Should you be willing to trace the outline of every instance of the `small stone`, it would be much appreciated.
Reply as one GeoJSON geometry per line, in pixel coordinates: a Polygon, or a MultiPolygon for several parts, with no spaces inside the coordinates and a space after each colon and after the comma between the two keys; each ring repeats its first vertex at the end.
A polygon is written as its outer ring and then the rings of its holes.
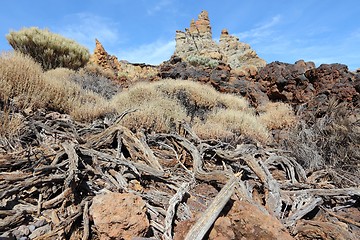
{"type": "Polygon", "coordinates": [[[30,231],[28,227],[24,225],[21,225],[18,229],[22,234],[22,236],[26,236],[30,234],[30,231]]]}
{"type": "Polygon", "coordinates": [[[36,221],[34,225],[35,225],[36,228],[43,226],[48,223],[46,221],[45,219],[41,219],[37,221],[36,221]]]}
{"type": "Polygon", "coordinates": [[[50,231],[51,231],[51,227],[48,223],[47,225],[45,225],[34,230],[29,236],[30,239],[33,239],[40,236],[45,234],[50,231]]]}
{"type": "Polygon", "coordinates": [[[142,237],[146,235],[149,227],[149,221],[146,215],[146,207],[144,202],[141,197],[128,193],[108,193],[103,195],[98,195],[94,197],[90,210],[90,214],[94,220],[94,225],[101,235],[100,239],[121,239],[130,240],[135,236],[142,237]]]}
{"type": "Polygon", "coordinates": [[[20,231],[17,229],[12,232],[13,236],[17,239],[19,239],[22,235],[21,231],[20,231]]]}
{"type": "Polygon", "coordinates": [[[36,228],[36,226],[34,225],[29,225],[28,228],[32,233],[36,228]]]}

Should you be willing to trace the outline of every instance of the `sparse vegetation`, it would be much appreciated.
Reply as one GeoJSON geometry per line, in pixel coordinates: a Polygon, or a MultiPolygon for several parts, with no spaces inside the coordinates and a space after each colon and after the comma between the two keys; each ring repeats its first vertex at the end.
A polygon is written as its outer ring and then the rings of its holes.
{"type": "Polygon", "coordinates": [[[320,170],[327,170],[323,177],[341,186],[358,186],[360,182],[359,178],[360,174],[360,168],[359,164],[360,158],[360,116],[359,112],[349,110],[346,103],[339,103],[333,99],[328,102],[327,109],[323,110],[319,109],[313,113],[312,117],[309,118],[309,113],[301,113],[301,119],[288,144],[297,160],[309,173],[320,170]]]}
{"type": "Polygon", "coordinates": [[[85,90],[78,84],[71,80],[71,76],[76,74],[74,71],[62,68],[51,70],[44,73],[40,65],[31,58],[15,51],[11,53],[3,53],[0,58],[0,102],[3,110],[7,107],[15,108],[19,110],[41,108],[47,108],[72,115],[75,119],[82,120],[91,120],[100,116],[109,111],[109,103],[101,96],[89,90],[85,90]]]}
{"type": "Polygon", "coordinates": [[[259,118],[262,123],[269,129],[273,130],[274,129],[281,129],[291,127],[295,125],[297,121],[295,114],[290,105],[280,102],[269,102],[265,104],[258,107],[257,110],[259,113],[259,118]]]}
{"type": "Polygon", "coordinates": [[[44,77],[47,84],[46,98],[48,99],[48,107],[54,110],[70,114],[76,119],[81,120],[92,120],[101,116],[111,111],[108,101],[98,94],[92,91],[83,89],[82,87],[71,79],[76,73],[70,70],[61,68],[45,72],[44,77]]]}
{"type": "MultiPolygon", "coordinates": [[[[159,82],[149,83],[139,83],[128,90],[114,97],[112,104],[120,112],[130,108],[139,110],[126,116],[122,123],[126,126],[133,129],[143,128],[147,130],[158,132],[168,132],[173,130],[177,123],[182,120],[190,122],[193,126],[196,133],[202,138],[224,139],[242,135],[264,142],[269,141],[269,133],[267,127],[260,121],[259,117],[255,116],[255,111],[249,107],[247,101],[240,97],[228,94],[221,94],[211,87],[206,85],[190,81],[172,80],[164,80],[159,82]]],[[[276,109],[273,109],[275,115],[276,109]]]]}
{"type": "Polygon", "coordinates": [[[24,109],[30,107],[43,107],[47,101],[43,97],[45,82],[43,78],[43,72],[41,66],[29,57],[17,52],[5,52],[0,55],[0,101],[6,106],[10,104],[17,108],[24,109]]]}
{"type": "Polygon", "coordinates": [[[0,146],[9,145],[13,145],[12,141],[20,136],[22,128],[23,128],[24,124],[24,120],[21,116],[20,114],[14,114],[10,109],[6,108],[7,109],[0,110],[0,146]]]}
{"type": "Polygon", "coordinates": [[[73,69],[77,69],[83,66],[88,62],[90,55],[88,50],[74,41],[57,34],[53,33],[46,29],[43,30],[35,27],[21,29],[20,31],[11,31],[6,37],[10,45],[17,51],[30,56],[43,66],[42,67],[46,70],[62,67],[73,69]]]}
{"type": "Polygon", "coordinates": [[[80,71],[74,72],[69,76],[69,79],[80,85],[82,89],[93,92],[98,94],[106,99],[110,99],[115,95],[121,90],[120,86],[113,81],[105,77],[100,73],[93,73],[83,69],[78,70],[80,71]]]}
{"type": "Polygon", "coordinates": [[[210,68],[214,68],[218,66],[219,64],[219,62],[217,60],[202,56],[197,55],[194,55],[187,57],[187,60],[191,65],[196,66],[205,66],[210,68]]]}

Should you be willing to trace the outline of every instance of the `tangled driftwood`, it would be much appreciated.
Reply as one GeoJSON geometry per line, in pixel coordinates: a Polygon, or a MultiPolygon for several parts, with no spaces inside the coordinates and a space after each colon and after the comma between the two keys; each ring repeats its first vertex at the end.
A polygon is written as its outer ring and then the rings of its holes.
{"type": "Polygon", "coordinates": [[[359,202],[360,188],[347,188],[337,189],[329,183],[326,189],[322,188],[323,184],[317,178],[308,179],[304,170],[294,159],[275,149],[266,149],[254,144],[244,144],[236,146],[217,141],[201,141],[186,123],[181,124],[181,131],[168,134],[157,134],[133,133],[119,123],[126,113],[113,121],[99,121],[88,125],[80,124],[60,115],[37,115],[30,118],[17,145],[19,150],[9,150],[15,146],[1,146],[4,150],[0,157],[0,233],[10,238],[20,227],[43,217],[47,220],[43,224],[44,231],[31,237],[37,239],[76,239],[77,235],[84,239],[98,239],[99,235],[89,215],[89,210],[94,196],[106,191],[132,193],[139,196],[145,201],[151,228],[146,236],[158,239],[174,239],[174,225],[181,219],[189,219],[193,217],[184,199],[195,186],[201,183],[215,186],[221,190],[187,233],[184,239],[204,239],[230,198],[244,200],[256,206],[264,213],[276,217],[288,230],[291,235],[296,236],[307,227],[315,234],[319,228],[311,228],[301,223],[302,219],[315,209],[324,211],[326,215],[336,219],[348,227],[350,236],[355,238],[357,233],[351,233],[350,229],[360,228],[360,224],[356,220],[338,215],[336,209],[355,207],[359,202]],[[137,190],[130,186],[133,179],[139,182],[143,190],[137,190]],[[281,171],[283,178],[275,177],[281,171]],[[260,193],[260,199],[255,197],[256,193],[260,193]]]}

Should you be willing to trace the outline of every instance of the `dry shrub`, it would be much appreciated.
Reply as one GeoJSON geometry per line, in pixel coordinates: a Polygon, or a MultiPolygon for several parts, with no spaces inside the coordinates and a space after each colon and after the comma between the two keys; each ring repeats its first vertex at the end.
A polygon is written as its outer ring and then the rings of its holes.
{"type": "Polygon", "coordinates": [[[78,84],[85,90],[91,91],[98,94],[107,99],[110,99],[121,90],[121,89],[120,85],[116,83],[112,80],[109,78],[103,77],[105,76],[100,73],[95,73],[87,71],[89,70],[84,69],[79,69],[78,71],[70,76],[70,79],[78,84]]]}
{"type": "Polygon", "coordinates": [[[46,29],[43,30],[35,27],[24,28],[17,32],[13,31],[6,35],[6,37],[9,43],[13,48],[15,50],[32,57],[34,59],[46,70],[62,67],[73,69],[77,69],[85,65],[89,61],[90,55],[89,50],[74,41],[66,38],[58,34],[52,33],[46,29]]]}
{"type": "Polygon", "coordinates": [[[360,182],[360,168],[359,164],[360,158],[360,115],[358,110],[350,110],[346,103],[338,103],[333,99],[328,102],[325,112],[320,106],[317,112],[305,112],[300,114],[301,120],[291,137],[288,143],[294,155],[299,163],[309,172],[326,169],[330,179],[340,186],[359,186],[360,182]]]}
{"type": "Polygon", "coordinates": [[[81,70],[88,74],[93,75],[100,76],[104,77],[108,79],[114,80],[116,79],[116,75],[114,71],[110,69],[105,69],[97,64],[96,63],[88,62],[81,70]]]}
{"type": "Polygon", "coordinates": [[[244,135],[264,142],[268,139],[269,135],[268,131],[265,127],[254,114],[254,109],[249,108],[247,101],[240,97],[220,93],[208,85],[204,85],[196,82],[179,80],[164,80],[159,82],[147,83],[139,83],[114,97],[112,103],[119,113],[127,109],[137,109],[137,111],[126,116],[123,121],[123,125],[136,129],[143,128],[150,131],[161,132],[167,132],[172,131],[178,122],[183,120],[190,121],[199,137],[206,138],[226,139],[239,135],[244,135]]]}
{"type": "Polygon", "coordinates": [[[243,135],[247,136],[253,139],[256,139],[264,143],[269,140],[269,134],[268,130],[255,115],[247,112],[230,109],[220,109],[209,114],[209,115],[204,123],[195,125],[194,129],[201,138],[206,136],[212,138],[225,139],[229,137],[228,133],[230,132],[238,136],[243,135]],[[210,128],[220,126],[215,130],[210,128]],[[209,134],[214,131],[214,136],[209,134]],[[216,135],[221,133],[225,135],[216,135]]]}
{"type": "Polygon", "coordinates": [[[89,121],[102,116],[111,111],[109,103],[101,96],[91,91],[85,90],[78,84],[71,80],[72,75],[77,74],[73,71],[62,67],[57,69],[51,70],[44,73],[45,80],[47,84],[46,98],[49,99],[48,106],[54,110],[70,114],[76,119],[89,121]]]}
{"type": "Polygon", "coordinates": [[[11,104],[21,109],[32,107],[43,107],[46,102],[43,98],[43,95],[45,83],[43,77],[42,67],[32,59],[20,53],[14,52],[5,52],[0,54],[0,101],[7,105],[11,100],[11,104]]]}
{"type": "Polygon", "coordinates": [[[259,119],[267,128],[272,130],[275,129],[281,129],[291,127],[295,125],[296,121],[296,119],[295,114],[290,105],[280,102],[269,102],[265,104],[257,108],[257,109],[259,113],[259,119]]]}
{"type": "Polygon", "coordinates": [[[126,117],[122,123],[126,126],[133,130],[143,129],[148,130],[153,130],[157,132],[167,132],[176,131],[178,128],[178,120],[189,120],[182,106],[178,102],[168,99],[164,98],[162,99],[158,98],[148,102],[146,102],[140,105],[136,112],[130,114],[126,117]]]}
{"type": "Polygon", "coordinates": [[[19,114],[15,114],[10,111],[9,109],[5,109],[4,111],[0,111],[0,145],[7,145],[8,143],[12,143],[13,140],[19,137],[20,133],[24,126],[24,120],[19,114]]]}
{"type": "Polygon", "coordinates": [[[212,87],[208,85],[201,84],[197,82],[191,81],[173,80],[167,79],[169,80],[160,81],[155,83],[157,88],[162,92],[167,95],[175,97],[182,102],[188,101],[189,103],[199,107],[211,109],[217,107],[230,108],[244,111],[249,109],[249,104],[244,98],[232,95],[233,94],[223,94],[217,91],[212,87]]]}

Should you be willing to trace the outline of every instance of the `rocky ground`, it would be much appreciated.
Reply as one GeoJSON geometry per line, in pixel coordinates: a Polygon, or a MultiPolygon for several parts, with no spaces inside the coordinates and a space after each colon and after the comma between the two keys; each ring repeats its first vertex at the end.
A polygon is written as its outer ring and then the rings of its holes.
{"type": "Polygon", "coordinates": [[[160,65],[132,64],[109,55],[98,40],[92,60],[94,71],[98,71],[124,88],[128,88],[138,81],[157,81],[170,78],[179,81],[189,80],[211,85],[218,91],[243,96],[259,111],[266,102],[282,102],[290,104],[296,113],[298,124],[294,129],[272,130],[272,142],[265,144],[246,138],[229,141],[200,139],[186,122],[179,123],[179,128],[171,133],[132,131],[118,124],[131,110],[115,116],[99,119],[91,123],[82,123],[75,121],[68,115],[39,109],[30,113],[22,112],[25,122],[21,137],[14,140],[0,139],[0,239],[196,239],[360,239],[360,165],[360,117],[359,113],[360,89],[360,71],[352,72],[343,64],[324,64],[316,67],[314,63],[300,60],[293,64],[277,62],[267,64],[248,46],[240,43],[224,30],[219,44],[212,42],[210,23],[206,12],[202,12],[197,21],[192,21],[189,29],[184,32],[178,30],[176,55],[160,65]],[[194,47],[183,46],[193,34],[201,56],[216,60],[217,65],[195,64],[187,58],[194,54],[194,47]]]}

